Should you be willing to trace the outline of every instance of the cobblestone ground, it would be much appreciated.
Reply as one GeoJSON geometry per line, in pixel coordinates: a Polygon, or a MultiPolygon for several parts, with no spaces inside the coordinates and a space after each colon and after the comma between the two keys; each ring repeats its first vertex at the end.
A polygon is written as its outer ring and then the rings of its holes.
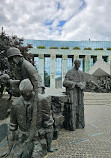
{"type": "MultiPolygon", "coordinates": [[[[85,119],[86,125],[84,129],[78,129],[75,131],[68,131],[62,128],[59,134],[59,138],[57,140],[53,141],[53,147],[59,148],[58,149],[56,152],[52,153],[48,153],[48,155],[44,158],[111,158],[111,104],[98,105],[94,104],[95,105],[85,105],[85,119]]],[[[3,153],[7,148],[7,142],[5,137],[0,144],[0,153],[3,153]]],[[[8,122],[8,119],[5,120],[8,122]]],[[[5,122],[4,120],[3,124],[5,122]]]]}
{"type": "Polygon", "coordinates": [[[111,158],[111,104],[110,106],[106,105],[91,105],[93,106],[86,105],[85,108],[85,115],[86,127],[83,129],[78,129],[75,131],[67,131],[63,129],[60,132],[60,133],[59,137],[57,141],[53,141],[53,146],[56,146],[58,149],[59,150],[54,153],[49,154],[48,153],[47,158],[111,158]]]}

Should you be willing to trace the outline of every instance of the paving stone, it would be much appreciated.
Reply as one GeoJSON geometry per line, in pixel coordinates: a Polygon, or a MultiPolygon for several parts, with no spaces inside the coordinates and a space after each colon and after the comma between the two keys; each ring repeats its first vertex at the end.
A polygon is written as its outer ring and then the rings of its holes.
{"type": "MultiPolygon", "coordinates": [[[[59,136],[59,137],[57,140],[53,141],[53,146],[59,149],[56,152],[52,153],[48,153],[48,155],[44,158],[111,158],[111,105],[104,104],[102,105],[90,105],[92,104],[88,105],[86,103],[85,108],[85,121],[86,125],[84,129],[78,129],[74,131],[68,131],[64,129],[61,129],[59,136]]],[[[106,95],[102,94],[94,94],[93,92],[93,97],[97,99],[97,98],[104,97],[104,101],[106,95]]],[[[7,149],[7,144],[3,145],[5,146],[0,147],[0,153],[6,151],[7,149]]],[[[0,144],[1,146],[6,140],[5,138],[0,144]]],[[[91,95],[88,92],[88,94],[89,100],[91,95]]],[[[111,94],[108,94],[109,98],[111,95],[111,94]]],[[[108,99],[106,96],[106,100],[108,99]]]]}

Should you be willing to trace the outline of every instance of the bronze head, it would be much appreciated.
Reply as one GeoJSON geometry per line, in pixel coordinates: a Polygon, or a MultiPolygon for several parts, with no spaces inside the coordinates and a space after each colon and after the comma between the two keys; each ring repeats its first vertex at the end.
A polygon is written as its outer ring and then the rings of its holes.
{"type": "Polygon", "coordinates": [[[76,70],[77,68],[78,70],[81,64],[81,61],[78,59],[74,61],[75,66],[76,70]]]}

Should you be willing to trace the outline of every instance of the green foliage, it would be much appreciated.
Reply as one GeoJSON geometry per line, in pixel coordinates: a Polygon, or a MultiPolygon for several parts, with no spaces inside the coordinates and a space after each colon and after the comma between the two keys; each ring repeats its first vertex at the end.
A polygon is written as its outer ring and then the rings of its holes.
{"type": "Polygon", "coordinates": [[[84,48],[84,50],[92,50],[92,48],[88,47],[89,48],[84,48]]]}
{"type": "Polygon", "coordinates": [[[51,47],[48,49],[58,49],[57,45],[56,47],[51,47]]]}
{"type": "Polygon", "coordinates": [[[102,48],[96,48],[93,50],[105,50],[102,48]]]}
{"type": "Polygon", "coordinates": [[[96,50],[98,50],[98,48],[93,49],[96,50]]]}
{"type": "Polygon", "coordinates": [[[103,48],[99,48],[99,50],[105,50],[103,48]]]}
{"type": "Polygon", "coordinates": [[[27,44],[27,46],[23,46],[23,41],[25,40],[22,38],[18,38],[15,34],[14,36],[10,36],[4,32],[6,31],[3,30],[3,26],[2,28],[2,32],[0,34],[0,70],[3,71],[9,69],[9,65],[6,54],[7,50],[11,47],[15,47],[19,49],[24,57],[26,59],[31,62],[32,62],[33,56],[32,54],[29,54],[26,52],[30,49],[28,48],[32,48],[32,45],[31,44],[27,44]]]}
{"type": "Polygon", "coordinates": [[[4,94],[6,91],[6,87],[4,87],[4,92],[3,90],[4,94]]]}
{"type": "Polygon", "coordinates": [[[37,46],[37,49],[46,49],[46,47],[44,46],[37,46]]]}
{"type": "Polygon", "coordinates": [[[69,47],[61,47],[61,49],[69,49],[69,47]]]}
{"type": "Polygon", "coordinates": [[[111,50],[111,48],[107,48],[107,50],[111,50]]]}
{"type": "Polygon", "coordinates": [[[75,47],[72,49],[80,50],[80,48],[79,47],[75,47]]]}

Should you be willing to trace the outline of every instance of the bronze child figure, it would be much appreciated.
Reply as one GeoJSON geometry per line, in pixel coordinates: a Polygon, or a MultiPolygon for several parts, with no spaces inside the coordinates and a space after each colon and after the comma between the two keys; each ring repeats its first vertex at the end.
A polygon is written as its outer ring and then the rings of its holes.
{"type": "Polygon", "coordinates": [[[42,158],[47,152],[48,151],[52,151],[51,145],[53,136],[53,122],[54,122],[52,118],[51,111],[48,101],[47,99],[41,96],[43,95],[39,95],[39,99],[38,101],[39,103],[37,117],[38,118],[36,124],[36,132],[34,137],[31,142],[27,144],[27,142],[29,135],[32,121],[33,103],[34,92],[33,87],[29,79],[25,79],[23,80],[22,80],[19,86],[20,91],[21,95],[13,104],[11,109],[10,118],[10,125],[9,123],[10,134],[8,135],[8,139],[10,152],[13,156],[11,157],[13,158],[21,156],[21,158],[24,158],[24,156],[28,158],[30,158],[32,155],[32,158],[37,158],[35,157],[42,158]],[[46,138],[47,146],[47,151],[43,151],[42,144],[41,146],[40,138],[43,133],[45,138],[46,138]]]}

